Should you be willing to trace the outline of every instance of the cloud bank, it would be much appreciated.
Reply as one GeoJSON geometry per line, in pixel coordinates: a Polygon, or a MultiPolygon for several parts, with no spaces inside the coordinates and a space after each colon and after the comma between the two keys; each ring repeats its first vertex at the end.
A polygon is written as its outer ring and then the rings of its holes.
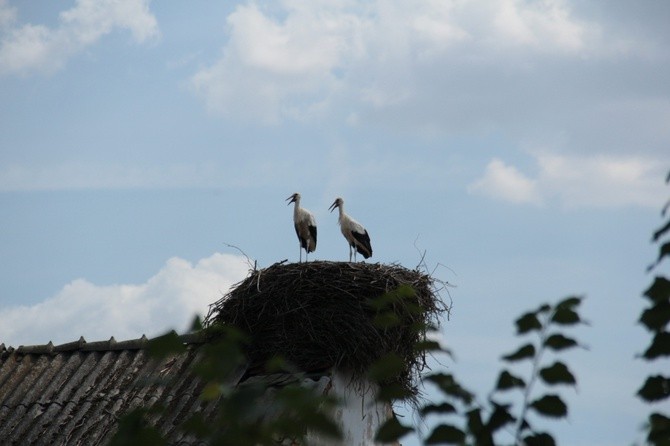
{"type": "MultiPolygon", "coordinates": [[[[606,39],[601,24],[578,16],[568,1],[558,0],[531,2],[508,0],[493,3],[481,0],[463,1],[422,0],[403,2],[358,2],[290,1],[277,2],[251,2],[239,5],[227,19],[229,37],[223,46],[220,59],[194,74],[191,83],[210,108],[228,115],[257,116],[269,121],[305,116],[354,98],[363,106],[372,108],[411,103],[434,93],[431,86],[457,92],[460,86],[454,87],[460,73],[485,76],[499,86],[506,81],[500,75],[513,79],[541,71],[532,58],[547,58],[563,62],[623,53],[624,46],[617,43],[624,38],[608,32],[606,39]],[[435,71],[443,74],[441,81],[425,83],[435,71]]],[[[470,88],[467,92],[478,97],[489,92],[470,88]]],[[[476,85],[479,78],[472,78],[472,85],[476,85]]]]}
{"type": "Polygon", "coordinates": [[[652,158],[641,156],[586,155],[578,156],[569,156],[545,152],[533,154],[536,172],[535,176],[526,175],[516,168],[497,158],[492,159],[486,167],[483,175],[468,186],[470,193],[512,203],[540,205],[556,199],[563,207],[601,207],[638,206],[658,208],[665,199],[666,190],[663,184],[663,179],[667,173],[668,165],[652,158]]]}
{"type": "MultiPolygon", "coordinates": [[[[383,1],[312,2],[287,0],[278,2],[253,1],[239,4],[226,20],[228,34],[221,47],[219,57],[192,74],[190,85],[209,109],[228,118],[276,124],[286,121],[327,122],[362,128],[382,128],[425,134],[477,135],[500,134],[519,145],[525,140],[537,145],[562,143],[561,151],[576,153],[608,152],[619,155],[640,152],[657,155],[666,152],[670,139],[664,117],[670,116],[670,104],[662,74],[668,67],[666,34],[657,25],[639,32],[623,5],[621,11],[602,5],[588,6],[567,0],[489,2],[484,0],[456,1],[418,0],[405,2],[383,1]]],[[[650,7],[637,12],[648,19],[659,12],[650,7]]]]}
{"type": "Polygon", "coordinates": [[[469,186],[469,191],[473,193],[480,194],[515,203],[524,203],[541,204],[541,198],[536,181],[529,178],[521,173],[513,166],[509,166],[499,159],[495,158],[487,165],[484,175],[469,186]]]}
{"type": "Polygon", "coordinates": [[[46,343],[51,340],[56,344],[77,340],[82,335],[88,341],[105,340],[113,336],[119,341],[139,337],[145,334],[149,337],[174,329],[180,332],[186,331],[197,314],[205,316],[209,305],[219,299],[231,286],[244,278],[249,270],[244,257],[217,253],[211,256],[200,260],[194,264],[176,257],[169,259],[159,272],[142,284],[96,285],[84,279],[74,280],[52,297],[34,305],[0,308],[0,318],[4,321],[0,328],[0,343],[14,346],[46,343]]]}

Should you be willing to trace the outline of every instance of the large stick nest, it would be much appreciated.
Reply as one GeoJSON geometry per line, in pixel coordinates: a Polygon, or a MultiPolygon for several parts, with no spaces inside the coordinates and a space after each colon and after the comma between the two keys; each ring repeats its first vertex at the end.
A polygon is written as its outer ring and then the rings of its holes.
{"type": "Polygon", "coordinates": [[[259,365],[278,355],[304,371],[314,371],[337,367],[350,370],[362,377],[372,364],[386,354],[393,353],[403,360],[404,367],[391,381],[399,384],[413,395],[417,394],[418,375],[425,366],[425,351],[416,348],[417,343],[425,340],[426,327],[439,325],[439,315],[449,309],[440,299],[433,280],[429,275],[397,265],[314,261],[303,263],[277,263],[265,269],[252,271],[246,279],[234,286],[230,292],[211,306],[205,321],[206,327],[218,323],[232,324],[248,334],[251,340],[247,353],[252,364],[259,365]]]}

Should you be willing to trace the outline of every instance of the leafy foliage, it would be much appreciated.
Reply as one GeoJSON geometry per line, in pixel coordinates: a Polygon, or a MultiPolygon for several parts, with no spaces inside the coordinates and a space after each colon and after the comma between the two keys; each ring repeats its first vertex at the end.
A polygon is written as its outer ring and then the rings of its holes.
{"type": "Polygon", "coordinates": [[[638,392],[638,395],[644,400],[648,402],[653,402],[662,400],[668,398],[670,395],[670,379],[660,375],[648,377],[643,386],[638,392]]]}
{"type": "MultiPolygon", "coordinates": [[[[308,431],[336,439],[342,437],[339,427],[329,416],[329,411],[337,405],[337,401],[308,387],[293,383],[270,392],[265,385],[259,382],[238,384],[237,380],[233,378],[245,370],[246,359],[244,348],[249,338],[230,325],[214,325],[203,330],[210,341],[200,346],[201,360],[196,363],[192,372],[205,383],[200,395],[202,402],[216,402],[217,408],[213,416],[206,417],[200,412],[191,414],[178,428],[188,437],[213,445],[273,444],[284,439],[294,442],[303,442],[308,431]]],[[[162,407],[153,406],[134,409],[120,419],[118,429],[112,440],[111,445],[145,444],[158,446],[167,443],[151,422],[151,415],[166,410],[162,407]]],[[[155,358],[162,359],[184,352],[186,348],[174,331],[149,341],[148,353],[155,358]]],[[[266,366],[267,371],[296,373],[282,358],[274,358],[266,366]]],[[[197,320],[193,328],[202,328],[197,320]]]]}
{"type": "Polygon", "coordinates": [[[650,444],[657,446],[667,446],[670,442],[670,419],[665,415],[658,413],[652,413],[649,417],[649,426],[647,440],[650,444]]]}
{"type": "Polygon", "coordinates": [[[117,431],[109,446],[145,445],[148,446],[163,446],[168,442],[160,435],[159,431],[148,422],[150,411],[144,408],[138,408],[129,412],[120,419],[117,431]]]}
{"type": "Polygon", "coordinates": [[[403,425],[398,421],[396,417],[392,417],[384,423],[378,430],[375,437],[375,441],[387,443],[395,440],[402,437],[413,430],[413,428],[403,425]]]}
{"type": "MultiPolygon", "coordinates": [[[[639,321],[652,335],[652,340],[650,344],[641,356],[648,361],[667,360],[670,355],[670,333],[668,329],[670,321],[670,279],[658,274],[654,279],[652,284],[642,295],[649,300],[651,305],[642,312],[639,321]]],[[[656,403],[667,400],[670,396],[670,376],[664,375],[647,376],[647,378],[636,394],[644,401],[650,403],[656,403]]],[[[670,445],[670,419],[667,414],[655,412],[650,415],[647,423],[648,429],[647,442],[653,446],[670,445]]],[[[666,257],[670,257],[670,241],[663,242],[662,239],[667,236],[670,230],[670,219],[666,215],[670,200],[662,210],[661,216],[669,219],[658,229],[653,233],[652,242],[660,244],[657,260],[648,267],[648,272],[656,269],[666,257]]],[[[670,183],[670,171],[665,181],[670,183]]]]}
{"type": "MultiPolygon", "coordinates": [[[[534,311],[524,313],[515,322],[517,336],[536,336],[534,343],[525,341],[514,351],[501,357],[510,366],[529,361],[533,364],[531,376],[523,378],[505,368],[499,374],[493,391],[484,403],[480,402],[475,394],[461,385],[453,374],[442,372],[430,373],[424,377],[424,383],[430,383],[440,391],[444,400],[437,403],[431,402],[419,408],[421,416],[439,416],[440,423],[436,425],[424,440],[425,444],[447,444],[492,446],[499,443],[499,437],[511,434],[515,443],[530,445],[554,445],[555,441],[550,434],[533,430],[527,415],[531,410],[535,415],[549,419],[566,417],[569,408],[558,393],[548,393],[535,396],[535,384],[539,380],[547,387],[576,386],[576,377],[564,362],[558,361],[543,366],[542,356],[546,349],[558,353],[580,345],[576,340],[561,333],[561,329],[584,323],[578,312],[582,298],[573,296],[565,299],[554,305],[544,304],[534,311]],[[504,396],[513,391],[521,392],[524,400],[515,412],[512,402],[502,402],[504,396]]],[[[405,425],[401,430],[394,421],[394,430],[385,429],[383,438],[388,441],[397,440],[410,431],[405,425]]]]}
{"type": "Polygon", "coordinates": [[[442,424],[434,429],[430,435],[424,442],[429,445],[436,444],[459,444],[463,442],[467,435],[460,429],[452,425],[442,424]]]}
{"type": "Polygon", "coordinates": [[[503,370],[500,374],[496,385],[496,389],[501,391],[510,389],[515,388],[525,388],[526,384],[523,379],[513,375],[509,372],[507,370],[503,370]]]}

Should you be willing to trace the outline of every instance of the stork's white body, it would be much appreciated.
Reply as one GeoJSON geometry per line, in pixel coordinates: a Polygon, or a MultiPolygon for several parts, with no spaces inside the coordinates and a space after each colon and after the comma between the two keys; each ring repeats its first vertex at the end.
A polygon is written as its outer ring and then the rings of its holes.
{"type": "Polygon", "coordinates": [[[316,221],[312,213],[300,206],[300,201],[301,197],[299,193],[295,193],[286,200],[290,200],[289,204],[291,203],[295,203],[293,220],[296,233],[300,243],[300,251],[299,258],[302,262],[302,250],[306,250],[306,262],[308,253],[312,252],[316,249],[317,237],[317,232],[316,221]]]}
{"type": "Polygon", "coordinates": [[[339,217],[338,219],[342,233],[349,245],[349,260],[351,263],[352,254],[355,262],[357,252],[361,254],[366,259],[372,256],[372,250],[369,235],[366,229],[359,223],[344,212],[343,198],[337,198],[331,207],[331,212],[337,207],[339,211],[339,217]]]}

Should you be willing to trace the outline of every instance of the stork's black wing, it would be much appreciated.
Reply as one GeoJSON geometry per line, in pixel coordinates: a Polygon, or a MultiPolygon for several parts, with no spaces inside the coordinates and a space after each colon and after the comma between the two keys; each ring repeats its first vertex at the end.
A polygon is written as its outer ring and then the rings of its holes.
{"type": "Polygon", "coordinates": [[[312,238],[314,242],[312,249],[313,252],[316,248],[317,240],[317,227],[314,225],[309,225],[309,231],[312,238]]]}
{"type": "Polygon", "coordinates": [[[364,233],[353,231],[351,232],[353,236],[356,240],[356,249],[358,253],[362,255],[366,259],[372,256],[372,251],[369,234],[366,229],[364,233]]]}

